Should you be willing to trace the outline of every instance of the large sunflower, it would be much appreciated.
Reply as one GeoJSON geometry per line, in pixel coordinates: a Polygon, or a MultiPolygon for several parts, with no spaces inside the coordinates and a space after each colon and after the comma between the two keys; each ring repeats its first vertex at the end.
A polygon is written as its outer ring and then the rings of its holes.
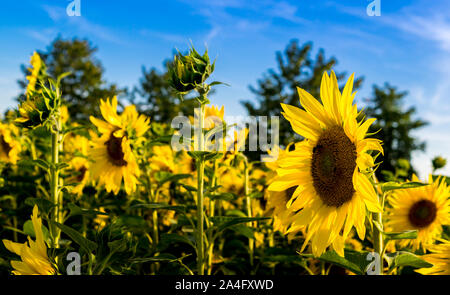
{"type": "Polygon", "coordinates": [[[365,224],[366,208],[373,213],[381,211],[375,190],[364,173],[374,166],[374,161],[371,155],[366,152],[370,150],[382,152],[381,142],[376,139],[364,139],[368,129],[375,119],[358,122],[357,106],[353,102],[355,93],[352,93],[354,75],[352,74],[341,93],[333,70],[330,76],[325,72],[322,78],[320,92],[322,104],[303,89],[298,88],[301,104],[305,110],[293,106],[282,104],[285,118],[290,122],[294,131],[306,139],[296,145],[295,150],[278,160],[277,177],[269,187],[269,190],[281,192],[297,186],[288,205],[295,214],[289,231],[295,231],[307,225],[305,241],[301,252],[310,240],[314,256],[320,256],[330,244],[338,254],[343,256],[344,241],[354,225],[361,240],[365,235],[365,224]]]}
{"type": "Polygon", "coordinates": [[[95,118],[91,116],[90,120],[98,129],[101,134],[100,137],[94,136],[92,143],[92,147],[89,153],[94,162],[91,168],[92,175],[95,179],[99,179],[99,185],[104,184],[107,191],[112,191],[116,194],[119,192],[123,177],[126,194],[130,194],[136,190],[137,178],[140,174],[139,168],[134,154],[132,148],[132,142],[141,140],[143,135],[149,129],[149,121],[144,115],[139,115],[133,105],[126,107],[121,115],[117,115],[117,99],[114,97],[111,101],[107,100],[101,100],[100,107],[102,115],[106,122],[95,118]]]}
{"type": "MultiPolygon", "coordinates": [[[[413,240],[403,240],[399,242],[401,247],[411,246],[416,250],[434,242],[436,238],[439,238],[442,232],[442,225],[450,224],[450,200],[448,199],[450,192],[446,184],[444,179],[436,179],[434,182],[431,174],[429,177],[429,185],[412,189],[396,190],[389,198],[389,203],[392,207],[387,209],[386,213],[387,217],[387,221],[386,226],[393,231],[418,230],[418,237],[413,240]]],[[[419,181],[417,176],[413,175],[412,181],[419,181]]]]}

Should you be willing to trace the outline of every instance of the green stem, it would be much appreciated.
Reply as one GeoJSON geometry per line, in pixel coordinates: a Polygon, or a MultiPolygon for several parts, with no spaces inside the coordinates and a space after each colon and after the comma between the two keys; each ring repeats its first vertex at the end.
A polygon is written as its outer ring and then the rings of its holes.
{"type": "MultiPolygon", "coordinates": [[[[53,213],[53,221],[56,222],[61,223],[62,212],[61,204],[61,200],[59,196],[58,188],[59,182],[59,170],[56,166],[58,165],[59,161],[59,155],[60,123],[58,118],[54,127],[51,133],[51,160],[52,166],[50,169],[50,173],[51,183],[50,181],[51,189],[51,195],[53,204],[55,205],[53,213]]],[[[53,226],[53,239],[54,247],[58,249],[59,245],[60,231],[58,227],[53,226]]]]}
{"type": "MultiPolygon", "coordinates": [[[[244,192],[246,199],[246,203],[247,215],[250,219],[252,216],[252,211],[250,194],[249,181],[249,166],[247,158],[243,155],[244,163],[244,192]]],[[[252,268],[254,264],[254,239],[250,238],[249,239],[249,246],[250,264],[252,268]]],[[[252,228],[252,222],[249,222],[248,226],[252,228]]]]}
{"type": "MultiPolygon", "coordinates": [[[[380,264],[378,267],[380,273],[378,274],[383,275],[384,269],[383,271],[384,262],[383,264],[384,258],[383,260],[384,248],[384,240],[382,232],[383,228],[382,212],[378,213],[372,213],[372,217],[373,221],[377,223],[380,227],[380,230],[377,226],[373,225],[373,241],[374,251],[378,254],[380,259],[379,260],[380,264]]],[[[384,195],[380,197],[378,193],[377,193],[379,201],[380,206],[383,212],[384,204],[384,195]]],[[[373,174],[373,178],[375,183],[377,183],[377,179],[375,175],[376,174],[373,174]]]]}
{"type": "MultiPolygon", "coordinates": [[[[208,245],[207,270],[207,274],[211,276],[212,270],[212,262],[214,247],[214,240],[212,236],[212,231],[209,231],[208,238],[208,245]]],[[[211,188],[216,186],[216,181],[217,161],[213,161],[213,171],[211,181],[211,188]]],[[[215,217],[215,200],[213,200],[209,199],[209,213],[211,217],[215,217]]],[[[209,222],[208,227],[209,227],[213,226],[211,222],[209,222]]]]}
{"type": "MultiPolygon", "coordinates": [[[[202,156],[201,158],[197,160],[198,166],[197,164],[198,169],[197,174],[198,179],[197,192],[197,266],[199,275],[204,275],[204,218],[203,214],[204,208],[204,197],[203,193],[204,187],[204,176],[205,162],[202,156]]],[[[198,123],[198,141],[199,141],[198,145],[199,151],[204,151],[203,125],[204,127],[204,114],[205,106],[202,102],[200,109],[198,123]]]]}

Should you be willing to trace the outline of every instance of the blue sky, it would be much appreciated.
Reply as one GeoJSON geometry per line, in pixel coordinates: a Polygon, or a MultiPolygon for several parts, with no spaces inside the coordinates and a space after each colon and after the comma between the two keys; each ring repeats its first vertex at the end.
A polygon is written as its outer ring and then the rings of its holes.
{"type": "MultiPolygon", "coordinates": [[[[431,170],[430,159],[438,154],[450,158],[450,103],[450,7],[447,0],[417,0],[413,1],[393,0],[381,0],[381,16],[367,16],[366,8],[372,0],[333,1],[289,0],[282,1],[266,0],[251,1],[237,0],[119,1],[81,0],[81,16],[68,17],[66,7],[72,1],[64,0],[42,1],[22,0],[3,2],[0,9],[0,111],[16,106],[13,99],[19,92],[16,80],[21,78],[20,65],[28,62],[33,51],[37,49],[44,50],[58,35],[64,38],[80,37],[87,38],[99,49],[96,56],[103,64],[107,81],[131,88],[136,85],[141,75],[141,66],[162,68],[162,61],[170,56],[174,48],[185,50],[189,47],[189,39],[201,51],[207,43],[211,58],[217,58],[214,79],[229,83],[231,87],[220,87],[213,99],[213,104],[225,105],[227,115],[244,115],[245,111],[239,101],[255,98],[248,89],[267,69],[276,67],[274,51],[283,50],[291,39],[295,38],[302,42],[313,41],[313,55],[320,48],[324,49],[327,57],[334,56],[340,61],[335,70],[353,72],[366,78],[363,87],[357,94],[357,104],[364,105],[363,98],[370,96],[373,84],[383,85],[386,81],[410,93],[405,99],[405,107],[413,105],[418,109],[418,116],[430,122],[429,126],[414,134],[428,143],[426,153],[415,153],[413,161],[423,179],[431,170]]],[[[450,175],[450,165],[442,172],[450,175]]]]}

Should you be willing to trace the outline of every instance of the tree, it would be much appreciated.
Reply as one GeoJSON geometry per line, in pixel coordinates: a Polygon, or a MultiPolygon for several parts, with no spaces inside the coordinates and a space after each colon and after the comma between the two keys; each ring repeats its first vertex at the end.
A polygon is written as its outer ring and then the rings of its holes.
{"type": "Polygon", "coordinates": [[[140,80],[138,86],[134,88],[130,100],[133,103],[138,107],[139,111],[150,117],[152,121],[170,124],[171,120],[180,113],[187,115],[193,114],[193,109],[198,106],[195,100],[187,100],[181,101],[180,98],[169,84],[169,79],[168,66],[171,60],[166,60],[164,63],[164,71],[162,72],[153,67],[147,70],[143,65],[142,72],[143,76],[140,80]]]}
{"type": "MultiPolygon", "coordinates": [[[[377,171],[377,176],[383,180],[386,180],[398,170],[400,163],[403,159],[411,161],[412,152],[417,150],[424,151],[426,146],[425,142],[421,142],[410,134],[414,131],[429,124],[421,119],[414,119],[413,117],[416,112],[415,108],[411,107],[403,111],[403,99],[407,94],[407,92],[398,92],[396,88],[386,83],[383,88],[376,85],[373,86],[373,96],[367,100],[369,105],[364,111],[368,118],[375,118],[377,119],[368,132],[376,133],[371,137],[375,137],[383,141],[384,155],[380,166],[377,171]],[[383,170],[388,172],[381,173],[383,170]]],[[[414,171],[413,166],[409,166],[408,173],[404,176],[409,178],[414,171]]]]}
{"type": "MultiPolygon", "coordinates": [[[[299,97],[296,88],[300,87],[306,90],[317,99],[320,100],[320,86],[323,72],[331,70],[338,62],[335,58],[326,59],[323,49],[320,49],[315,59],[311,59],[312,43],[308,42],[300,46],[297,40],[291,40],[283,53],[277,51],[276,56],[278,71],[271,69],[257,81],[257,87],[250,86],[250,91],[256,95],[257,105],[252,101],[245,101],[241,102],[251,116],[280,116],[282,110],[280,102],[300,107],[299,97]]],[[[293,132],[288,121],[284,119],[280,119],[280,145],[286,146],[288,143],[302,139],[293,132]]],[[[362,82],[362,78],[355,79],[354,89],[359,88],[362,82]]],[[[338,81],[342,81],[347,74],[336,72],[338,81]]]]}
{"type": "MultiPolygon", "coordinates": [[[[88,120],[90,115],[99,116],[99,99],[104,99],[112,97],[124,91],[123,89],[118,89],[117,85],[113,84],[107,84],[103,78],[104,70],[99,60],[94,57],[97,48],[92,46],[88,40],[82,40],[75,38],[71,40],[64,40],[57,38],[48,46],[46,51],[37,51],[47,66],[47,73],[54,77],[70,71],[71,74],[63,79],[61,84],[62,96],[68,106],[70,117],[80,120],[88,120]]],[[[25,90],[27,83],[27,79],[17,81],[21,88],[25,90]]],[[[24,64],[20,67],[25,76],[28,75],[28,70],[24,64]]]]}

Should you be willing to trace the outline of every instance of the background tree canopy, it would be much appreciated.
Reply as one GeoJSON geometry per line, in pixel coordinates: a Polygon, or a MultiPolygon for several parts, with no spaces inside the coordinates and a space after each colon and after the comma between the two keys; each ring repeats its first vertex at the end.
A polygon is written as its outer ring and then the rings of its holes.
{"type": "Polygon", "coordinates": [[[170,124],[171,120],[181,112],[186,115],[193,113],[193,109],[198,106],[195,100],[185,100],[182,104],[180,97],[177,96],[173,88],[169,84],[168,64],[173,61],[170,59],[164,61],[164,68],[163,72],[158,71],[155,67],[153,67],[147,70],[143,65],[142,72],[143,77],[141,78],[137,87],[134,87],[133,91],[129,97],[131,103],[135,104],[141,112],[152,118],[152,121],[170,124]]]}
{"type": "Polygon", "coordinates": [[[415,172],[413,167],[403,167],[401,160],[411,161],[412,152],[417,150],[424,151],[426,146],[425,142],[422,142],[412,136],[412,132],[428,124],[424,120],[412,118],[417,111],[413,106],[404,111],[403,104],[403,100],[408,92],[400,92],[393,86],[386,82],[383,88],[374,84],[372,97],[368,99],[368,106],[364,111],[367,116],[373,118],[377,119],[368,131],[375,133],[373,137],[381,139],[383,142],[384,154],[381,165],[377,171],[377,176],[385,181],[392,176],[391,173],[395,173],[397,169],[406,170],[406,174],[397,176],[409,177],[415,172]]]}
{"type": "MultiPolygon", "coordinates": [[[[47,71],[54,77],[66,72],[73,73],[62,81],[63,97],[68,104],[71,117],[86,121],[90,115],[99,115],[98,99],[107,98],[122,93],[127,101],[136,104],[140,112],[149,116],[153,122],[157,122],[170,124],[171,120],[180,113],[191,115],[196,104],[195,100],[185,100],[182,104],[180,99],[169,85],[168,66],[172,59],[164,60],[162,72],[153,66],[147,68],[142,65],[142,77],[130,93],[125,89],[119,89],[116,84],[106,82],[103,77],[104,70],[100,61],[94,56],[97,49],[87,40],[74,39],[68,40],[57,38],[48,47],[46,51],[38,51],[47,66],[47,71]]],[[[333,57],[327,59],[323,49],[319,49],[316,55],[312,57],[312,42],[301,44],[295,39],[288,44],[283,52],[276,52],[277,69],[270,69],[256,82],[256,86],[248,86],[257,99],[240,102],[251,116],[280,116],[282,111],[280,102],[301,107],[296,88],[300,86],[320,101],[320,85],[323,72],[332,70],[337,65],[337,59],[333,57]]],[[[374,84],[372,97],[367,99],[368,106],[364,109],[365,115],[378,119],[369,131],[377,132],[374,136],[384,141],[385,154],[377,173],[381,179],[387,179],[397,172],[400,165],[405,168],[403,160],[410,161],[412,152],[425,149],[425,144],[412,136],[413,131],[426,125],[423,120],[412,118],[416,111],[414,107],[403,111],[402,104],[407,92],[398,92],[396,88],[387,83],[382,88],[374,84]],[[380,173],[384,170],[389,172],[380,173]]],[[[293,132],[288,121],[281,117],[280,124],[280,145],[286,146],[291,142],[303,139],[293,132]]],[[[28,82],[25,77],[28,73],[27,67],[23,64],[21,67],[25,79],[17,81],[24,91],[28,82]]],[[[348,75],[344,72],[335,72],[342,88],[348,75]]],[[[361,88],[363,77],[355,78],[354,89],[361,88]]],[[[251,159],[259,159],[260,152],[246,152],[251,159]]],[[[415,170],[408,164],[406,175],[400,175],[405,177],[410,176],[415,170]]]]}

